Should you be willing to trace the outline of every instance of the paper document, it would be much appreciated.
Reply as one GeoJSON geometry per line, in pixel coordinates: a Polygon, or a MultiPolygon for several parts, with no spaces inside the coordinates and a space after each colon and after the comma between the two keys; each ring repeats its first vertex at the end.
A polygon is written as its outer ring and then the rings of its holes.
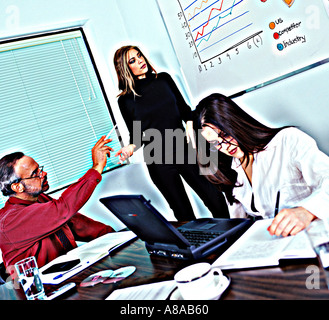
{"type": "Polygon", "coordinates": [[[121,232],[117,232],[109,233],[91,241],[71,250],[67,254],[60,256],[41,268],[40,267],[41,278],[42,282],[46,284],[56,284],[60,283],[76,274],[106,256],[112,251],[127,242],[137,237],[132,231],[123,231],[121,232]],[[81,260],[79,264],[70,270],[62,272],[56,272],[48,274],[42,274],[42,272],[51,266],[57,263],[74,260],[75,259],[79,259],[81,260]]]}
{"type": "Polygon", "coordinates": [[[286,248],[285,247],[280,258],[281,259],[305,258],[315,258],[316,254],[309,240],[305,230],[303,230],[296,235],[292,237],[293,239],[289,243],[286,248]]]}
{"type": "Polygon", "coordinates": [[[163,300],[167,299],[170,294],[177,286],[174,280],[164,281],[161,282],[142,285],[120,289],[113,291],[105,300],[163,300]]]}
{"type": "Polygon", "coordinates": [[[312,258],[316,256],[308,239],[304,230],[295,236],[282,237],[272,236],[269,233],[267,229],[271,224],[274,219],[265,219],[256,221],[238,240],[213,263],[214,266],[219,266],[223,269],[234,269],[271,266],[278,265],[280,259],[289,258],[312,258]]]}

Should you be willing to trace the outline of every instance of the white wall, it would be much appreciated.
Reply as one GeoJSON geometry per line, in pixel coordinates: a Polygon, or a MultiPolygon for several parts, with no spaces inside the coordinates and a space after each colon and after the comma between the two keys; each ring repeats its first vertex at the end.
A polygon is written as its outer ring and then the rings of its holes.
{"type": "MultiPolygon", "coordinates": [[[[0,0],[0,38],[13,37],[18,35],[76,26],[83,25],[116,119],[125,142],[128,143],[128,134],[117,106],[116,97],[118,93],[116,85],[116,77],[112,61],[115,50],[123,44],[134,44],[139,45],[150,59],[158,71],[167,71],[173,76],[182,90],[183,94],[187,97],[180,68],[156,4],[156,0],[58,0],[54,1],[36,0],[0,0]]],[[[315,71],[292,78],[278,84],[262,89],[239,98],[238,101],[256,117],[268,123],[276,125],[289,124],[299,125],[319,141],[319,145],[325,152],[329,153],[329,149],[327,144],[328,130],[326,124],[328,117],[327,105],[328,97],[328,81],[324,81],[324,76],[328,74],[328,65],[315,71]],[[312,72],[317,72],[316,76],[312,72]]],[[[167,204],[152,183],[141,160],[141,152],[133,160],[133,164],[105,174],[101,183],[89,201],[81,211],[94,218],[113,225],[115,229],[119,229],[123,226],[97,201],[100,197],[117,194],[139,193],[152,200],[153,205],[169,219],[174,220],[173,215],[167,204]]],[[[191,193],[192,203],[197,210],[197,216],[209,216],[209,211],[202,206],[192,191],[191,193]]]]}
{"type": "Polygon", "coordinates": [[[329,84],[328,80],[329,68],[329,63],[318,67],[284,80],[241,96],[235,100],[242,107],[260,121],[270,126],[277,127],[287,125],[292,125],[296,126],[313,137],[317,142],[319,149],[329,155],[329,142],[328,144],[329,132],[328,122],[329,116],[329,84]]]}

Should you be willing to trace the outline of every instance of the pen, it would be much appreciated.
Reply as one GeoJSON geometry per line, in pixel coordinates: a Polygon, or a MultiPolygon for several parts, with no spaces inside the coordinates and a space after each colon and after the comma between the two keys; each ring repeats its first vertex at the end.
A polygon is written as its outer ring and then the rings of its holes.
{"type": "Polygon", "coordinates": [[[108,255],[110,253],[107,251],[105,252],[104,252],[92,259],[80,264],[77,266],[71,269],[56,276],[52,279],[54,280],[58,279],[62,277],[66,274],[76,269],[81,268],[85,268],[95,262],[108,255]]]}
{"type": "Polygon", "coordinates": [[[274,217],[278,214],[279,210],[280,195],[280,191],[277,192],[276,203],[275,208],[274,217]]]}
{"type": "Polygon", "coordinates": [[[113,131],[116,129],[117,125],[117,123],[111,130],[106,137],[105,140],[109,138],[113,131]]]}
{"type": "MultiPolygon", "coordinates": [[[[79,264],[79,265],[69,270],[54,277],[53,280],[54,280],[58,279],[62,277],[66,274],[78,268],[82,267],[82,264],[79,264]]],[[[86,263],[89,264],[89,261],[86,263]]]]}

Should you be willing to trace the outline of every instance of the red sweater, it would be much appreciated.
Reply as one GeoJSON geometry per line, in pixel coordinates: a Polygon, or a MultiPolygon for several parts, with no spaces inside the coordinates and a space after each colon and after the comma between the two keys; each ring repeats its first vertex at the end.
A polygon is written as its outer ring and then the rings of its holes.
{"type": "Polygon", "coordinates": [[[101,223],[93,220],[77,212],[87,201],[102,178],[96,170],[90,169],[83,177],[66,189],[58,200],[52,198],[45,194],[41,194],[36,202],[21,200],[15,197],[10,197],[3,208],[0,211],[0,248],[2,252],[4,265],[9,269],[8,266],[12,266],[18,261],[30,256],[35,256],[39,267],[41,267],[60,255],[66,253],[61,242],[55,234],[58,229],[62,228],[73,247],[77,246],[75,240],[89,241],[107,233],[112,232],[112,228],[101,223]]]}

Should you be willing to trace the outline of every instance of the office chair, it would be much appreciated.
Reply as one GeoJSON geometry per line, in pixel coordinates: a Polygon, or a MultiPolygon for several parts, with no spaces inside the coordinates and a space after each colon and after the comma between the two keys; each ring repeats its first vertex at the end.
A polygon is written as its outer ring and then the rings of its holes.
{"type": "Polygon", "coordinates": [[[6,278],[7,280],[8,274],[6,273],[6,269],[3,263],[4,262],[0,263],[0,285],[2,285],[6,283],[6,278]]]}

